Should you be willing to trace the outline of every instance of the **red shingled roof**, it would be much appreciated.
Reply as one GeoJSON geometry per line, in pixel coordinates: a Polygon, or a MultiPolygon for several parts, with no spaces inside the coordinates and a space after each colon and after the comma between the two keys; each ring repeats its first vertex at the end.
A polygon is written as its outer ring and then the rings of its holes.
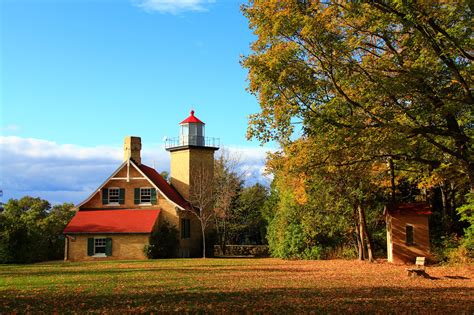
{"type": "Polygon", "coordinates": [[[190,116],[181,122],[180,124],[189,123],[199,123],[204,124],[203,122],[196,117],[194,115],[194,111],[193,109],[190,113],[190,116]]]}
{"type": "Polygon", "coordinates": [[[84,210],[82,211],[78,211],[69,223],[64,230],[63,234],[86,233],[151,233],[161,210],[84,210]]]}
{"type": "Polygon", "coordinates": [[[189,207],[189,203],[159,174],[156,170],[143,164],[138,166],[141,171],[156,185],[163,194],[175,203],[185,209],[189,207]]]}
{"type": "Polygon", "coordinates": [[[430,215],[432,214],[431,210],[431,206],[427,203],[421,202],[416,202],[412,203],[404,203],[392,204],[387,206],[388,213],[391,215],[430,215]]]}

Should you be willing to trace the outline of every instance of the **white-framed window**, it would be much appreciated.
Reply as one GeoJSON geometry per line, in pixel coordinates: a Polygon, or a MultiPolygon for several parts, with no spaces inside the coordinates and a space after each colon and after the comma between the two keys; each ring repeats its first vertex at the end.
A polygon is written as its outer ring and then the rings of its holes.
{"type": "Polygon", "coordinates": [[[140,188],[140,204],[151,204],[151,202],[152,188],[140,188]]]}
{"type": "Polygon", "coordinates": [[[106,238],[94,238],[94,255],[105,255],[106,253],[106,238]]]}
{"type": "Polygon", "coordinates": [[[119,204],[120,192],[120,188],[109,188],[108,191],[108,203],[111,204],[119,204]]]}

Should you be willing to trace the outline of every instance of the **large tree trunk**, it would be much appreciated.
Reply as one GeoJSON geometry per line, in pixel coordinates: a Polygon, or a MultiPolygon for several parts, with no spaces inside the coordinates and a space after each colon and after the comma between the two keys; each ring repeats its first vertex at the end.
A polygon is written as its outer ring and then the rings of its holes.
{"type": "Polygon", "coordinates": [[[356,223],[356,236],[358,255],[358,260],[364,260],[364,249],[363,242],[360,238],[360,229],[358,223],[356,223]]]}
{"type": "Polygon", "coordinates": [[[446,233],[450,232],[448,230],[447,221],[448,223],[447,212],[448,203],[447,200],[447,195],[445,187],[445,183],[442,183],[440,186],[441,195],[442,203],[442,210],[441,208],[442,216],[442,223],[443,231],[446,233]]]}
{"type": "Polygon", "coordinates": [[[361,233],[362,238],[366,237],[367,243],[367,251],[369,263],[374,261],[373,254],[373,249],[372,251],[373,246],[371,238],[367,228],[367,225],[365,215],[365,211],[360,204],[358,206],[359,220],[361,227],[361,231],[364,233],[361,233]]]}
{"type": "Polygon", "coordinates": [[[365,244],[365,237],[364,239],[365,231],[365,226],[363,223],[361,212],[361,208],[360,205],[357,205],[358,217],[359,236],[361,243],[361,253],[362,259],[360,260],[364,260],[367,258],[367,254],[365,244]]]}
{"type": "Polygon", "coordinates": [[[358,256],[358,260],[364,260],[364,250],[363,239],[361,239],[361,237],[360,226],[358,217],[356,207],[353,207],[353,214],[356,231],[356,237],[358,256]]]}

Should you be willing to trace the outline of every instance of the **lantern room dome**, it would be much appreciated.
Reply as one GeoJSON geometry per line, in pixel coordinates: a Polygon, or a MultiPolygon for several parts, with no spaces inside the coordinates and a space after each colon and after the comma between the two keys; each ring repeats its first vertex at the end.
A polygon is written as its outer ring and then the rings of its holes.
{"type": "Polygon", "coordinates": [[[206,124],[203,122],[195,116],[194,115],[194,110],[191,110],[190,114],[191,115],[180,123],[181,124],[191,123],[195,123],[206,124]]]}

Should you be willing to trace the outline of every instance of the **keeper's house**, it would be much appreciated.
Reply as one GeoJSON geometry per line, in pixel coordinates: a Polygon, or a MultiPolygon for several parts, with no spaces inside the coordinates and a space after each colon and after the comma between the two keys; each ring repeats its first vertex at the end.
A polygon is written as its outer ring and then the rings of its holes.
{"type": "Polygon", "coordinates": [[[137,137],[126,137],[124,141],[124,161],[113,174],[84,201],[77,206],[77,213],[65,228],[64,233],[66,237],[65,252],[65,260],[75,261],[125,259],[146,259],[144,248],[149,242],[150,235],[165,220],[176,227],[180,232],[180,241],[176,253],[181,257],[199,256],[201,252],[201,234],[199,222],[191,213],[183,210],[189,209],[188,201],[193,187],[193,177],[197,169],[212,173],[217,140],[204,137],[204,123],[194,116],[194,110],[191,115],[180,124],[181,128],[180,137],[167,141],[166,148],[171,154],[170,182],[166,181],[155,169],[141,163],[141,139],[137,137]]]}

